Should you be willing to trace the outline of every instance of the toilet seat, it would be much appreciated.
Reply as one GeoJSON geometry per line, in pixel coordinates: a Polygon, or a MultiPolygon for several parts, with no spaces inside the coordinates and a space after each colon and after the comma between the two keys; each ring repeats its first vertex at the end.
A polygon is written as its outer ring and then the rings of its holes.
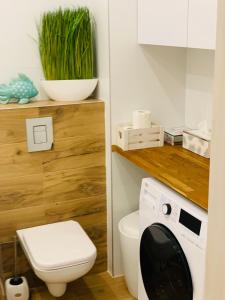
{"type": "Polygon", "coordinates": [[[80,225],[74,221],[66,221],[20,230],[17,232],[22,238],[24,246],[30,258],[38,269],[48,271],[87,263],[91,260],[96,257],[96,249],[93,243],[80,225]]]}

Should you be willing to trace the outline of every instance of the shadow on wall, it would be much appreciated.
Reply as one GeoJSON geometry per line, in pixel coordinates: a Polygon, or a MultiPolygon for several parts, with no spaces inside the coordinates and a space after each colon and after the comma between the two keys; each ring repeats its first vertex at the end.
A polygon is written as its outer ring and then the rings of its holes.
{"type": "MultiPolygon", "coordinates": [[[[181,120],[184,120],[185,94],[186,70],[186,54],[187,52],[185,48],[170,47],[162,46],[153,46],[141,45],[141,50],[143,54],[146,59],[146,64],[151,65],[155,78],[154,84],[156,83],[160,86],[160,90],[163,91],[162,96],[165,100],[166,98],[170,104],[170,112],[161,110],[161,114],[158,113],[162,121],[163,120],[167,119],[167,114],[174,114],[179,115],[183,110],[183,116],[181,116],[181,120]]],[[[159,108],[162,109],[162,105],[155,104],[155,107],[151,110],[157,111],[159,108]]]]}
{"type": "Polygon", "coordinates": [[[214,63],[215,55],[214,51],[210,50],[192,49],[188,49],[187,56],[187,64],[186,87],[186,104],[185,111],[186,115],[185,118],[187,127],[195,128],[198,124],[198,123],[204,120],[207,120],[209,128],[211,128],[212,118],[213,87],[214,77],[214,63]]]}
{"type": "MultiPolygon", "coordinates": [[[[212,79],[214,75],[214,68],[215,52],[211,50],[193,49],[188,49],[187,56],[187,74],[198,77],[204,77],[206,81],[207,80],[212,80],[212,79]]],[[[200,90],[209,90],[211,86],[206,85],[207,82],[197,80],[193,80],[191,85],[192,89],[200,90]]]]}

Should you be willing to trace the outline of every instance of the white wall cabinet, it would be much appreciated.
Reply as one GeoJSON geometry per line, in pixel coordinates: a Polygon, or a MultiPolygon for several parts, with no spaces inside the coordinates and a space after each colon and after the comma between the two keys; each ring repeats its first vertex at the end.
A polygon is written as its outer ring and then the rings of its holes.
{"type": "Polygon", "coordinates": [[[215,49],[216,43],[216,36],[217,14],[217,0],[189,0],[189,7],[188,30],[188,48],[215,49]]]}
{"type": "Polygon", "coordinates": [[[215,49],[217,10],[217,0],[138,0],[138,42],[141,44],[146,44],[170,46],[195,48],[208,49],[215,49]]]}
{"type": "Polygon", "coordinates": [[[140,44],[146,44],[161,45],[174,46],[187,47],[187,29],[188,7],[188,0],[138,0],[138,39],[140,44]]]}

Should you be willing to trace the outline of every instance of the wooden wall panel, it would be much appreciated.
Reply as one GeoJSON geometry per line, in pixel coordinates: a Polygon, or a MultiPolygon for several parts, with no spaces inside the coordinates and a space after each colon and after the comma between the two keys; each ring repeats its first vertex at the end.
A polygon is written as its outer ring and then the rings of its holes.
{"type": "Polygon", "coordinates": [[[81,167],[83,163],[89,166],[89,167],[98,162],[102,165],[104,162],[104,155],[101,154],[104,152],[104,134],[96,134],[92,136],[81,136],[64,139],[57,140],[55,144],[53,150],[55,151],[50,151],[43,156],[43,163],[44,171],[49,172],[65,169],[69,169],[74,167],[75,164],[76,168],[81,167]],[[63,164],[61,163],[63,159],[63,164]],[[91,164],[91,159],[93,161],[91,164]],[[86,161],[89,160],[89,163],[86,161]]]}
{"type": "Polygon", "coordinates": [[[11,178],[34,174],[41,173],[43,169],[42,166],[42,154],[38,153],[27,153],[27,146],[25,142],[21,143],[14,143],[10,144],[0,145],[0,180],[7,177],[11,178]]]}
{"type": "Polygon", "coordinates": [[[73,199],[77,197],[81,198],[85,198],[94,195],[98,196],[104,193],[105,189],[105,168],[98,166],[97,167],[77,169],[73,169],[65,170],[54,172],[44,174],[44,189],[43,187],[44,198],[48,199],[48,201],[55,202],[62,202],[73,199]]]}
{"type": "Polygon", "coordinates": [[[43,174],[34,174],[32,175],[21,176],[15,177],[8,177],[0,179],[0,214],[5,211],[9,211],[26,207],[33,207],[41,205],[44,201],[43,196],[43,174]]]}
{"type": "Polygon", "coordinates": [[[62,138],[64,139],[70,137],[77,137],[81,136],[86,135],[90,137],[100,133],[104,135],[104,126],[102,126],[104,121],[104,108],[101,102],[99,102],[94,105],[95,106],[86,104],[84,105],[72,105],[53,107],[40,107],[40,117],[51,116],[54,118],[54,138],[57,140],[62,138]]]}
{"type": "MultiPolygon", "coordinates": [[[[10,106],[0,107],[0,189],[0,244],[12,241],[17,229],[24,228],[71,219],[79,222],[91,237],[97,248],[98,252],[97,260],[92,272],[101,272],[107,269],[106,228],[106,207],[105,148],[104,123],[104,103],[100,101],[91,101],[70,104],[56,103],[45,106],[41,102],[39,106],[10,106]],[[33,153],[27,153],[25,122],[26,118],[40,117],[53,116],[54,145],[53,150],[33,153]]],[[[13,269],[12,243],[0,245],[0,263],[3,268],[5,276],[9,276],[13,269]]],[[[21,249],[19,253],[19,268],[22,273],[30,274],[31,270],[21,249]]]]}
{"type": "MultiPolygon", "coordinates": [[[[0,144],[4,145],[8,143],[10,143],[8,144],[22,142],[26,141],[26,136],[25,119],[28,117],[27,112],[28,114],[27,108],[22,108],[18,109],[14,109],[10,110],[6,109],[1,109],[0,112],[0,118],[1,122],[0,131],[0,144]]],[[[33,118],[38,117],[39,113],[38,109],[36,108],[29,108],[29,118],[33,118]]]]}

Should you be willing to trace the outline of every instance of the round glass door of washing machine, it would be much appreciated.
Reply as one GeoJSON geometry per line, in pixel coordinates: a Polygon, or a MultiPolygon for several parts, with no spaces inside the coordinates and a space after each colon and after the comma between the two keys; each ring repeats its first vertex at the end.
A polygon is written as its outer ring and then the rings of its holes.
{"type": "Polygon", "coordinates": [[[173,234],[168,228],[161,224],[156,223],[145,229],[142,235],[140,247],[140,265],[143,282],[147,296],[151,300],[193,300],[193,288],[191,275],[187,260],[183,251],[179,243],[173,234]]]}

